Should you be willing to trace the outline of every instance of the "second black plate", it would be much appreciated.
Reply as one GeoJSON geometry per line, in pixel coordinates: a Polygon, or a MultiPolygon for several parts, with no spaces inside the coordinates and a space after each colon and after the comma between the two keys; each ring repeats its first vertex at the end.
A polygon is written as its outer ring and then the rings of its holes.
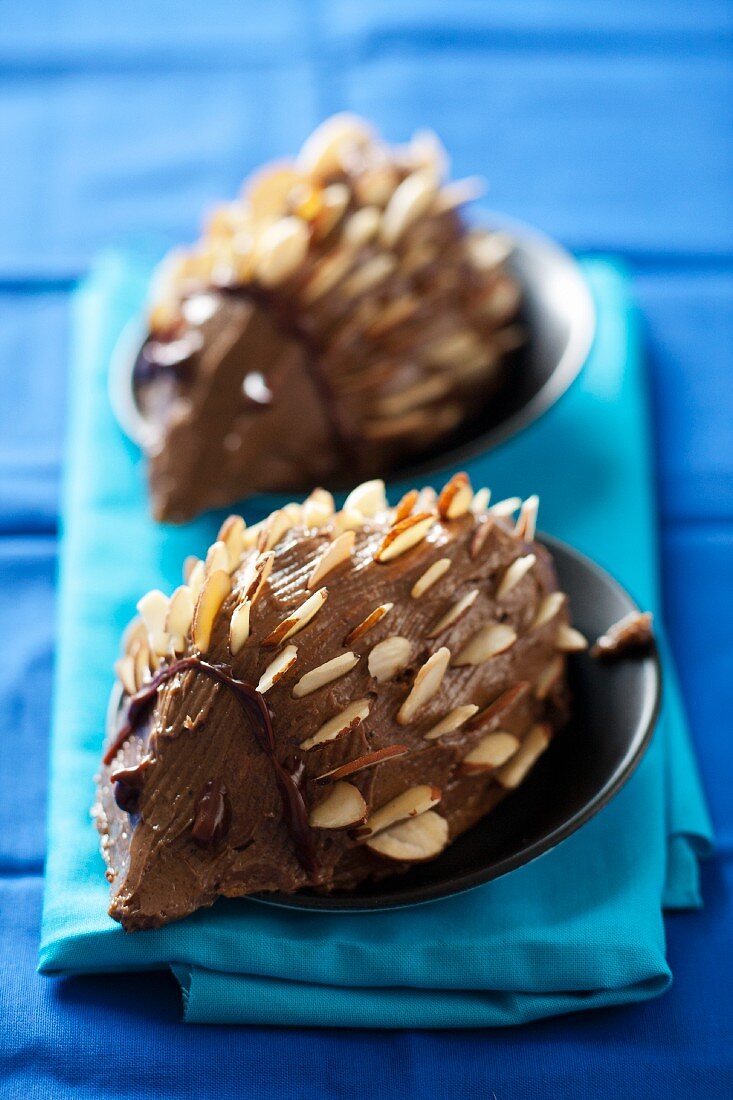
{"type": "MultiPolygon", "coordinates": [[[[570,679],[573,696],[573,720],[557,737],[523,784],[471,830],[455,840],[437,859],[411,868],[406,874],[361,886],[352,892],[326,895],[305,891],[292,895],[259,895],[255,901],[298,909],[357,912],[409,906],[460,893],[516,869],[557,845],[596,814],[627,781],[651,739],[660,701],[661,681],[659,662],[655,650],[645,655],[625,658],[611,664],[597,662],[584,653],[570,657],[570,679]]],[[[637,608],[630,596],[600,567],[562,542],[542,536],[555,558],[561,588],[569,594],[573,623],[592,641],[621,617],[637,608]]]]}

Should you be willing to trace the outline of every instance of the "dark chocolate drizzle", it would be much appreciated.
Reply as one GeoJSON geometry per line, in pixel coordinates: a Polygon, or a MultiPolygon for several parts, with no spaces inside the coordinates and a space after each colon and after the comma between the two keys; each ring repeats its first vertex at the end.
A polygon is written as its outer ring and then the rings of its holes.
{"type": "Polygon", "coordinates": [[[153,762],[152,756],[146,755],[137,764],[127,768],[119,769],[111,774],[110,779],[114,786],[114,794],[116,802],[120,809],[131,814],[136,813],[138,809],[140,794],[144,785],[145,773],[153,762]]]}
{"type": "Polygon", "coordinates": [[[298,860],[312,879],[317,880],[319,869],[303,793],[305,767],[302,760],[294,753],[285,765],[278,760],[271,716],[263,695],[251,685],[235,678],[223,666],[211,664],[195,655],[183,658],[160,670],[153,679],[129,699],[126,717],[104,755],[103,764],[110,765],[121,747],[134,732],[154,704],[159,688],[178,674],[192,669],[227,687],[234,695],[250,725],[261,748],[270,761],[282,803],[285,822],[291,837],[298,860]]]}
{"type": "Polygon", "coordinates": [[[217,842],[226,836],[229,830],[231,816],[226,787],[222,779],[209,779],[205,785],[197,806],[192,832],[193,839],[199,846],[207,847],[217,842]]]}

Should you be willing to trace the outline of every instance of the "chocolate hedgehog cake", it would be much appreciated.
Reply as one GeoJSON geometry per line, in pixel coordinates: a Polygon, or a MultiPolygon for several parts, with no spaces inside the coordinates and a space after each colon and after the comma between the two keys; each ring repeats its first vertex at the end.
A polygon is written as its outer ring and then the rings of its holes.
{"type": "Polygon", "coordinates": [[[486,489],[474,494],[466,475],[457,474],[437,496],[432,490],[409,491],[394,508],[387,505],[382,481],[360,484],[337,512],[330,494],[320,489],[248,529],[238,515],[228,518],[204,560],[188,559],[183,583],[170,597],[153,590],[141,599],[116,669],[122,690],[101,768],[95,814],[111,889],[110,914],[129,930],[157,927],[216,900],[267,891],[345,890],[433,858],[521,782],[567,717],[566,652],[586,647],[584,638],[570,625],[567,598],[559,589],[550,554],[534,540],[537,499],[502,501],[490,508],[486,489]]]}
{"type": "Polygon", "coordinates": [[[241,199],[213,211],[200,241],[190,250],[177,250],[163,263],[153,284],[148,333],[133,373],[136,397],[148,427],[145,438],[153,512],[158,519],[179,522],[213,506],[224,506],[255,491],[291,491],[322,483],[342,484],[384,473],[434,446],[485,405],[503,384],[506,355],[524,339],[516,320],[521,288],[504,265],[512,246],[505,234],[467,226],[460,208],[481,191],[475,179],[444,183],[448,159],[434,134],[418,133],[406,147],[388,147],[362,119],[338,114],[313,132],[295,160],[267,166],[245,184],[241,199]]]}

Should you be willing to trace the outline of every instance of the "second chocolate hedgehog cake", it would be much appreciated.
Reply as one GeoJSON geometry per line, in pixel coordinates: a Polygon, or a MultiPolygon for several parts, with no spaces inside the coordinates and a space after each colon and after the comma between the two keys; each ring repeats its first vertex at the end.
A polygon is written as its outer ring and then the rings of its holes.
{"type": "Polygon", "coordinates": [[[258,491],[303,491],[318,483],[345,484],[386,472],[435,446],[484,406],[505,382],[505,355],[523,341],[516,321],[521,289],[505,264],[512,246],[506,235],[467,225],[460,207],[480,191],[475,179],[446,183],[447,158],[435,135],[419,134],[406,146],[389,146],[362,119],[340,114],[312,133],[296,159],[267,166],[245,184],[241,199],[215,210],[195,247],[175,250],[163,264],[153,284],[148,334],[135,368],[136,396],[145,418],[151,500],[155,517],[176,522],[258,491]]]}
{"type": "Polygon", "coordinates": [[[236,515],[226,521],[204,560],[188,560],[185,583],[169,597],[156,590],[143,597],[117,666],[123,697],[104,757],[95,812],[112,893],[110,913],[129,930],[157,927],[216,900],[265,891],[346,890],[436,856],[522,780],[569,713],[564,654],[586,644],[569,623],[569,610],[547,551],[534,540],[537,500],[511,500],[490,507],[486,490],[474,493],[465,475],[455,475],[438,496],[430,490],[412,491],[390,509],[381,481],[360,485],[337,513],[330,494],[318,489],[301,505],[291,504],[250,529],[236,515]]]}

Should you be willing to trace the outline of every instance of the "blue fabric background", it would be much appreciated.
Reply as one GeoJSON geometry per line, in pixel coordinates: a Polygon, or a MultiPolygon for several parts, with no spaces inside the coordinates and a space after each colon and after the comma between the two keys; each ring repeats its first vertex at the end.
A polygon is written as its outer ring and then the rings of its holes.
{"type": "Polygon", "coordinates": [[[591,3],[579,0],[413,3],[284,0],[264,5],[129,2],[116,8],[89,1],[3,3],[0,24],[0,618],[5,641],[0,689],[4,753],[0,781],[0,1096],[216,1096],[227,1090],[260,1096],[373,1096],[375,1079],[386,1096],[568,1096],[726,1096],[733,1091],[731,776],[733,477],[730,348],[733,343],[733,10],[727,0],[591,3]],[[573,248],[618,250],[631,266],[646,323],[656,429],[666,613],[718,835],[719,857],[703,870],[706,909],[666,921],[675,986],[661,999],[647,1005],[542,1023],[509,1033],[353,1033],[181,1027],[176,984],[157,975],[48,982],[34,974],[40,908],[60,445],[64,421],[69,291],[98,248],[138,233],[190,237],[202,206],[235,188],[248,166],[293,147],[321,115],[344,105],[370,113],[396,139],[422,123],[438,126],[454,154],[457,171],[483,171],[492,178],[491,204],[554,233],[573,248]]]}

